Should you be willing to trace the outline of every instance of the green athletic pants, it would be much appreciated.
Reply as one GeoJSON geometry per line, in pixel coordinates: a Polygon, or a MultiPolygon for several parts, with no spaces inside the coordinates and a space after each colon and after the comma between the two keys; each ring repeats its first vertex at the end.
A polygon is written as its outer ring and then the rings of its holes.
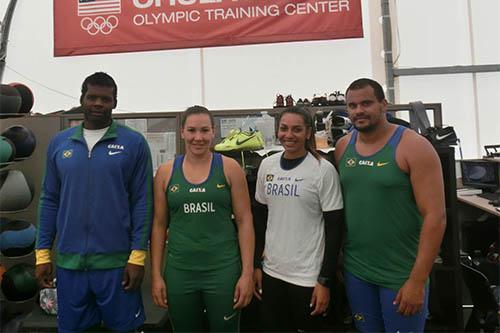
{"type": "Polygon", "coordinates": [[[226,267],[217,270],[199,271],[180,270],[167,264],[165,275],[167,286],[167,295],[169,316],[174,332],[199,332],[203,330],[203,317],[207,316],[210,332],[239,332],[240,311],[233,309],[234,288],[239,278],[241,270],[241,263],[237,262],[226,267]]]}

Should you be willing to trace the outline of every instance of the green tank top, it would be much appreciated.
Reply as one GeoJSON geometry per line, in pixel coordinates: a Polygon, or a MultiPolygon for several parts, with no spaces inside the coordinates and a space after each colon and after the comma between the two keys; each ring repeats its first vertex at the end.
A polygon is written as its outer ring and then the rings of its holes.
{"type": "Polygon", "coordinates": [[[355,146],[358,132],[354,131],[339,164],[339,170],[343,191],[347,230],[347,237],[344,253],[344,266],[347,271],[368,282],[388,288],[396,290],[400,288],[408,278],[412,269],[416,258],[422,222],[422,218],[418,210],[414,196],[409,176],[398,167],[395,156],[397,146],[401,138],[404,127],[399,126],[386,145],[376,153],[370,156],[362,156],[357,153],[355,146]]]}
{"type": "Polygon", "coordinates": [[[224,174],[221,154],[214,153],[208,178],[201,184],[191,184],[185,179],[182,169],[184,157],[183,155],[177,157],[174,162],[172,175],[166,190],[169,212],[169,225],[167,251],[167,264],[179,269],[200,271],[221,268],[235,263],[240,259],[236,227],[232,220],[231,191],[224,174]]]}

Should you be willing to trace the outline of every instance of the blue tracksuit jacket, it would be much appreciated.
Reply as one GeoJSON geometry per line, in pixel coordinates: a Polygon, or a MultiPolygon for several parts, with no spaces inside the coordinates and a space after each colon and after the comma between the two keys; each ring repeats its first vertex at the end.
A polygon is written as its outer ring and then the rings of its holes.
{"type": "Polygon", "coordinates": [[[141,134],[113,121],[107,132],[89,153],[84,137],[82,125],[65,130],[59,133],[51,140],[47,152],[46,168],[39,205],[37,249],[50,249],[56,236],[57,266],[68,269],[111,269],[125,266],[131,250],[147,250],[153,213],[151,156],[147,142],[141,134]]]}

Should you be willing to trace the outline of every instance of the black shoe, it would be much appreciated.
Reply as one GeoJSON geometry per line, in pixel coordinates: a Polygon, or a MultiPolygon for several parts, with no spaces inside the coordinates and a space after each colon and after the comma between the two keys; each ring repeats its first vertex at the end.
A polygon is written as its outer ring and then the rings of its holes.
{"type": "Polygon", "coordinates": [[[452,126],[447,126],[445,127],[431,127],[427,128],[423,134],[423,136],[427,138],[433,145],[438,146],[445,146],[456,145],[458,140],[455,130],[452,126]]]}
{"type": "Polygon", "coordinates": [[[336,91],[336,100],[334,101],[334,105],[346,105],[345,95],[339,91],[336,91]]]}
{"type": "Polygon", "coordinates": [[[327,106],[328,104],[328,100],[326,94],[323,96],[322,96],[319,98],[320,102],[320,106],[327,106]]]}
{"type": "Polygon", "coordinates": [[[315,93],[311,102],[312,107],[313,106],[320,106],[321,104],[321,97],[316,95],[315,93]]]}
{"type": "Polygon", "coordinates": [[[328,105],[331,106],[335,105],[335,104],[337,97],[336,93],[338,92],[334,92],[332,93],[328,96],[328,105]]]}

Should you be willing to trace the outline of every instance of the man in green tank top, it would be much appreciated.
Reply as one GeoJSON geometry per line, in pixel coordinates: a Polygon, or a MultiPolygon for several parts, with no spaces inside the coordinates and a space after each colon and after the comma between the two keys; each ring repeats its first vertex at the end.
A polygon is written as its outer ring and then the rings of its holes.
{"type": "Polygon", "coordinates": [[[428,289],[427,282],[435,258],[439,251],[446,224],[445,217],[444,190],[440,162],[436,152],[427,140],[412,130],[389,123],[386,117],[387,103],[381,85],[370,79],[359,79],[351,83],[346,92],[347,108],[354,130],[337,142],[335,155],[343,188],[347,235],[344,251],[344,262],[346,290],[357,328],[362,332],[385,331],[414,332],[423,331],[427,312],[428,289]]]}

